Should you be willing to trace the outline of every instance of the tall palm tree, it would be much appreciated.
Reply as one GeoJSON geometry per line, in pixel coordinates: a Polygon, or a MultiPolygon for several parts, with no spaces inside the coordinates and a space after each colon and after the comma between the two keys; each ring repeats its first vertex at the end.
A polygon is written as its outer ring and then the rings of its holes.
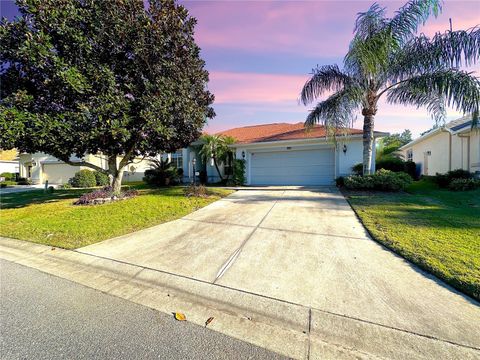
{"type": "Polygon", "coordinates": [[[222,175],[219,168],[219,163],[226,163],[229,159],[233,157],[233,149],[228,146],[235,143],[235,139],[231,137],[227,136],[219,135],[203,135],[201,139],[203,143],[199,152],[204,162],[207,163],[211,159],[222,182],[225,180],[222,175]]]}
{"type": "Polygon", "coordinates": [[[480,80],[471,73],[458,69],[462,66],[471,66],[480,58],[480,30],[478,26],[466,31],[450,31],[435,34],[432,39],[422,34],[416,35],[418,29],[432,14],[437,16],[441,10],[441,0],[411,0],[397,11],[392,18],[386,17],[385,9],[374,3],[366,12],[358,14],[354,30],[354,36],[344,60],[343,70],[336,65],[321,66],[314,69],[311,77],[305,84],[301,93],[301,100],[306,106],[327,92],[331,94],[324,100],[319,102],[309,114],[305,122],[306,127],[319,123],[324,124],[330,134],[336,134],[339,130],[350,127],[355,113],[360,110],[364,118],[363,129],[363,174],[369,174],[372,170],[372,153],[374,126],[374,119],[379,99],[385,96],[388,103],[419,106],[425,106],[439,125],[444,121],[447,106],[473,115],[473,127],[478,125],[480,97],[480,80]]]}

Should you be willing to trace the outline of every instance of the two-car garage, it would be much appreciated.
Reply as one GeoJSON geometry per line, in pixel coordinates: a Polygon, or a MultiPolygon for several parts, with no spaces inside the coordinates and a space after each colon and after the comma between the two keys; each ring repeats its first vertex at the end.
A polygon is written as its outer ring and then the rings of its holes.
{"type": "Polygon", "coordinates": [[[249,157],[249,176],[251,185],[298,185],[302,186],[325,185],[329,185],[333,184],[335,173],[335,152],[333,147],[312,149],[293,149],[285,147],[281,149],[252,151],[249,157]]]}

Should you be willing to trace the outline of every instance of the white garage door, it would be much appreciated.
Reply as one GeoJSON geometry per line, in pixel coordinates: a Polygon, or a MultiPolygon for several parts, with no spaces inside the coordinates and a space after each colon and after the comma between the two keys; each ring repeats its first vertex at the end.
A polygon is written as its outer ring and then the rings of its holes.
{"type": "Polygon", "coordinates": [[[295,150],[264,152],[253,152],[251,158],[251,185],[332,185],[334,178],[334,149],[316,149],[314,150],[295,150]]]}
{"type": "Polygon", "coordinates": [[[72,166],[65,164],[43,164],[43,181],[48,180],[50,184],[64,184],[80,170],[80,166],[72,166]]]}

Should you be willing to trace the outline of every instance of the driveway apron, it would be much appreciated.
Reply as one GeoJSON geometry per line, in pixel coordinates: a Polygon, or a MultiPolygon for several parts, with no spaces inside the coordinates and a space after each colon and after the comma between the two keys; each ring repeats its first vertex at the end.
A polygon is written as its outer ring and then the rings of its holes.
{"type": "Polygon", "coordinates": [[[342,195],[333,187],[308,188],[273,188],[256,190],[241,190],[181,219],[83,248],[79,251],[126,262],[304,306],[312,309],[312,325],[320,328],[326,314],[333,314],[375,325],[480,349],[480,309],[477,302],[457,292],[434,277],[422,271],[372,240],[342,195]]]}

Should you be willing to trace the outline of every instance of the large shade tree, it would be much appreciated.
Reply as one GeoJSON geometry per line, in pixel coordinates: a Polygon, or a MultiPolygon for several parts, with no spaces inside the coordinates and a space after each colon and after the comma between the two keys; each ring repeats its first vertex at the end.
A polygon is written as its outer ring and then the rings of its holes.
{"type": "Polygon", "coordinates": [[[194,28],[197,20],[189,16],[188,11],[173,0],[129,0],[117,1],[77,0],[16,0],[21,16],[13,21],[2,19],[0,26],[1,95],[0,108],[0,149],[16,148],[25,152],[41,151],[54,156],[71,165],[81,165],[109,174],[115,190],[120,190],[123,168],[139,157],[146,157],[181,148],[198,138],[207,119],[215,116],[212,108],[213,96],[207,89],[208,75],[194,40],[194,28]],[[108,160],[108,170],[82,160],[87,153],[104,155],[108,160]],[[81,160],[75,161],[73,155],[81,160]]]}
{"type": "Polygon", "coordinates": [[[351,127],[355,114],[360,111],[363,116],[363,173],[367,174],[372,172],[372,150],[374,138],[374,120],[380,99],[385,98],[388,103],[426,107],[438,123],[444,122],[446,107],[452,107],[463,112],[472,114],[474,127],[478,124],[480,97],[480,81],[474,74],[461,70],[461,66],[472,66],[480,57],[480,31],[479,26],[469,30],[451,31],[435,34],[432,39],[423,34],[417,35],[418,28],[432,15],[437,16],[441,9],[441,0],[412,0],[401,8],[390,18],[386,16],[386,10],[375,3],[365,12],[359,13],[355,25],[354,36],[344,60],[343,69],[336,65],[321,66],[314,69],[311,77],[305,84],[301,93],[301,101],[306,105],[326,94],[330,95],[319,102],[309,114],[305,123],[307,127],[317,123],[324,124],[331,133],[351,127]]]}

